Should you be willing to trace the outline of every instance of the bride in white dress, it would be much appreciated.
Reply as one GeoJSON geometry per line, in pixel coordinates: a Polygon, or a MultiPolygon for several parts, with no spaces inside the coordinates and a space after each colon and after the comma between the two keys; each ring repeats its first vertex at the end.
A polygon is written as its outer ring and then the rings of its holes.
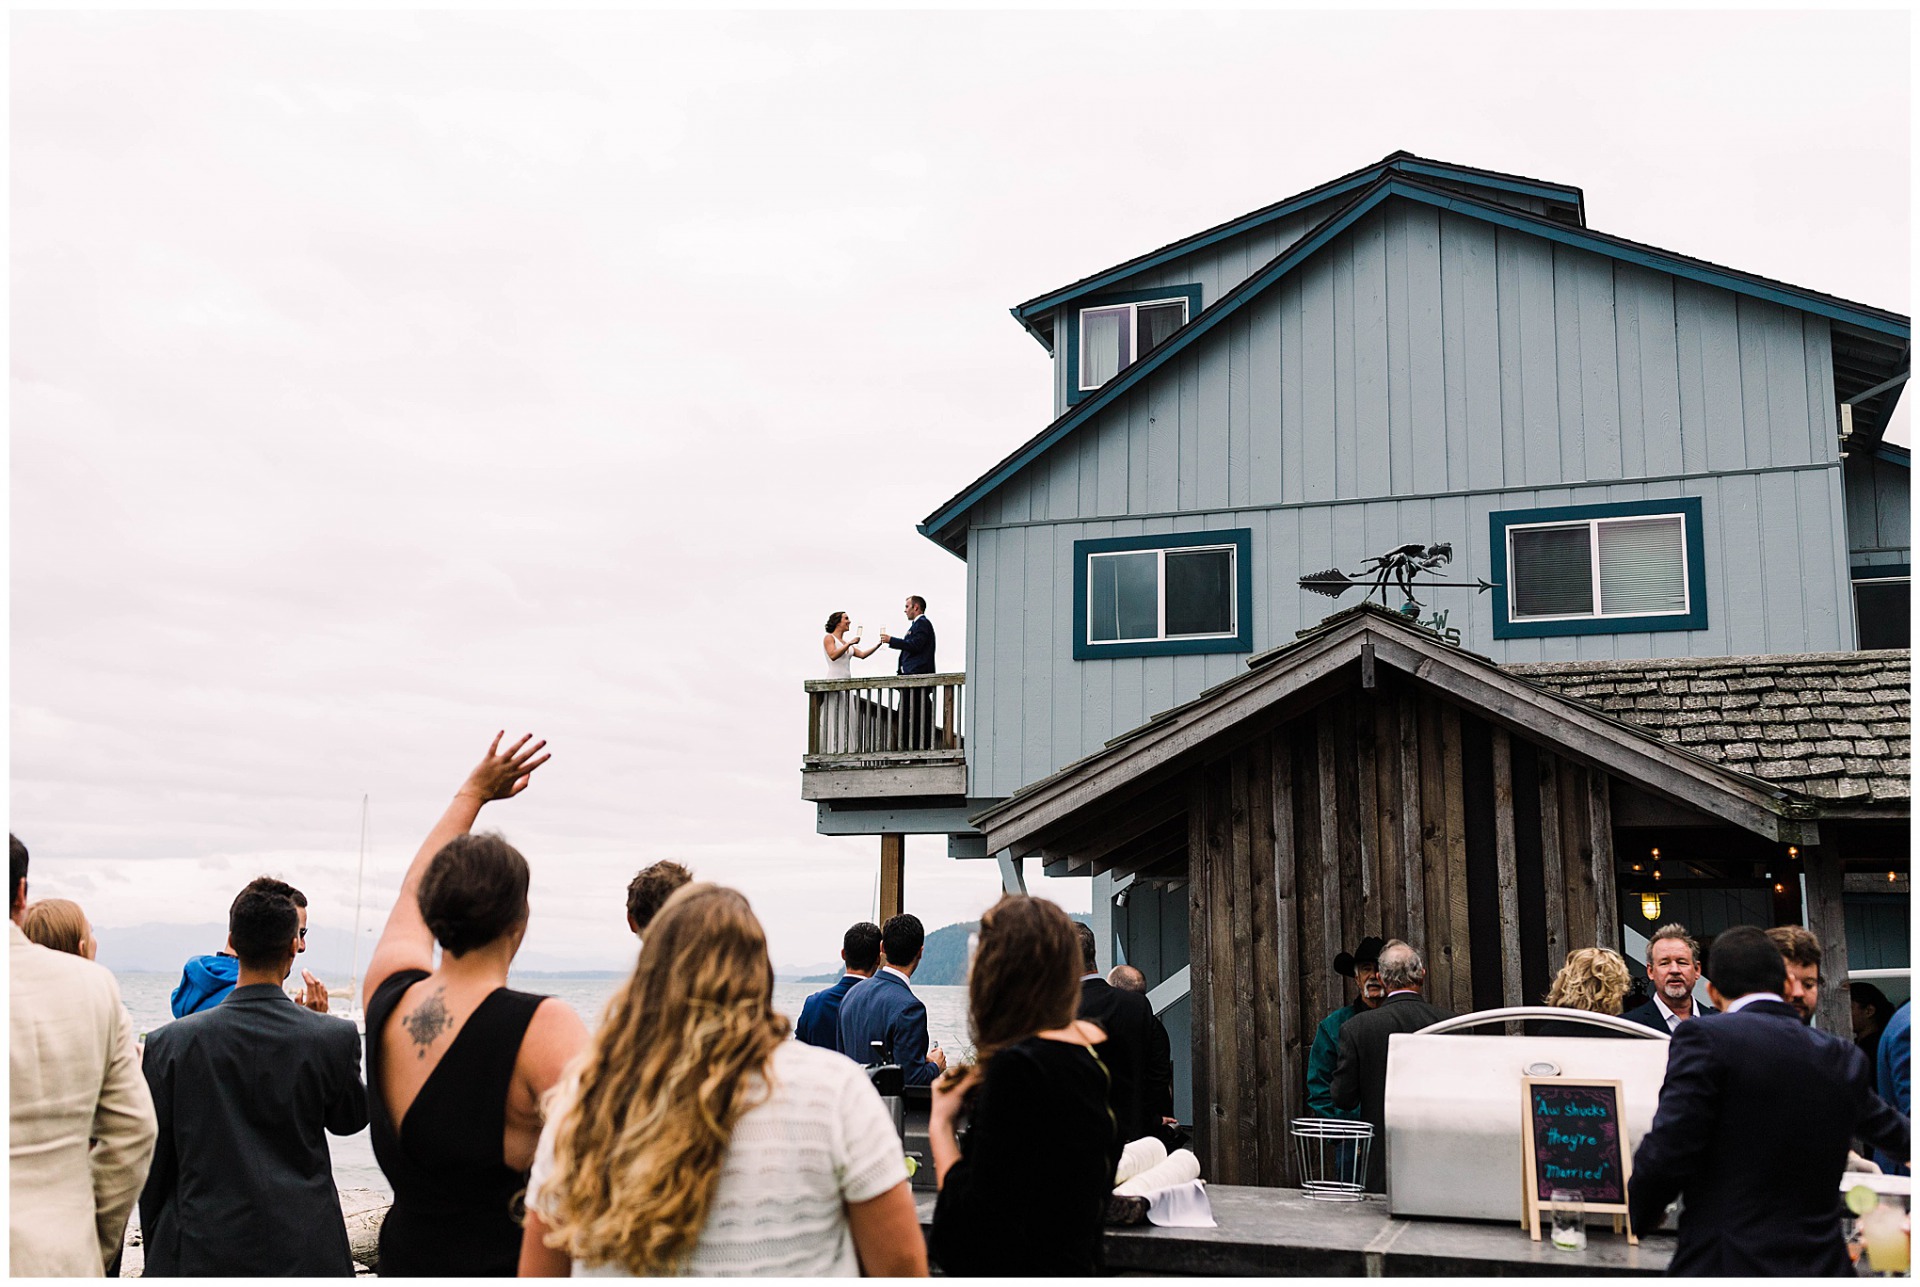
{"type": "MultiPolygon", "coordinates": [[[[857,722],[854,718],[854,694],[850,691],[837,691],[823,694],[821,749],[823,753],[844,753],[860,750],[857,722]]],[[[845,638],[852,621],[846,612],[836,611],[827,619],[823,647],[827,662],[826,679],[851,679],[851,658],[866,658],[883,645],[877,642],[863,650],[857,647],[861,637],[845,638]]]]}

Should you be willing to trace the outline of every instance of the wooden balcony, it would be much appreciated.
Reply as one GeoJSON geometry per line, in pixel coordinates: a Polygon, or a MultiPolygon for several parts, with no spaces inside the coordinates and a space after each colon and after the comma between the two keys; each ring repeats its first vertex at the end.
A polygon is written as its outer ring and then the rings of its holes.
{"type": "Polygon", "coordinates": [[[964,796],[966,785],[965,754],[961,730],[964,724],[964,673],[806,681],[809,738],[803,764],[802,797],[809,801],[899,797],[964,796]]]}

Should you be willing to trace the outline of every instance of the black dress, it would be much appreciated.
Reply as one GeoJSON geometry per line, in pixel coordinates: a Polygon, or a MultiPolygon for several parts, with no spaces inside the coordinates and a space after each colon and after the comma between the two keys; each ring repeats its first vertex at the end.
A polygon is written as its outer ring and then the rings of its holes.
{"type": "Polygon", "coordinates": [[[522,1239],[522,1207],[528,1172],[507,1167],[503,1157],[506,1102],[521,1041],[543,996],[498,987],[475,1008],[409,1107],[397,1133],[382,1090],[382,1035],[404,992],[429,974],[418,969],[394,973],[376,990],[366,1009],[366,1024],[372,1139],[375,1155],[395,1194],[380,1231],[379,1277],[515,1276],[522,1239]]]}
{"type": "Polygon", "coordinates": [[[1120,1152],[1109,1102],[1108,1073],[1100,1061],[1083,1046],[1033,1036],[994,1055],[970,1106],[970,1124],[963,1157],[950,1168],[937,1198],[930,1244],[931,1257],[946,1274],[959,1276],[1090,1275],[1101,1269],[1102,1224],[1120,1152]]]}

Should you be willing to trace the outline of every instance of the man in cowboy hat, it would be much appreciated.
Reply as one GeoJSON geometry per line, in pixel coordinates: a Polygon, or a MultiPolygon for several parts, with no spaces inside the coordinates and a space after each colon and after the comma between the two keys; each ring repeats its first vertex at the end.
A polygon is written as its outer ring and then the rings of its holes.
{"type": "Polygon", "coordinates": [[[1332,1099],[1331,1086],[1338,1058],[1340,1030],[1350,1018],[1379,1006],[1385,994],[1377,969],[1378,956],[1386,940],[1370,936],[1362,940],[1354,953],[1340,952],[1332,963],[1335,973],[1356,980],[1359,992],[1353,1002],[1335,1010],[1320,1023],[1311,1048],[1307,1077],[1307,1103],[1310,1114],[1323,1117],[1355,1118],[1360,1110],[1337,1108],[1332,1099]]]}

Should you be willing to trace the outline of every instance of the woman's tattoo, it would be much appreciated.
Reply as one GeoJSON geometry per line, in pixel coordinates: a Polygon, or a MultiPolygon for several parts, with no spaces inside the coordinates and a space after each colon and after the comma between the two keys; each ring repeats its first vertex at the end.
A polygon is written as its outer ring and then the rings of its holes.
{"type": "Polygon", "coordinates": [[[417,1046],[417,1057],[423,1059],[429,1046],[450,1027],[451,1022],[443,998],[443,990],[437,990],[425,999],[402,1023],[417,1046]]]}

